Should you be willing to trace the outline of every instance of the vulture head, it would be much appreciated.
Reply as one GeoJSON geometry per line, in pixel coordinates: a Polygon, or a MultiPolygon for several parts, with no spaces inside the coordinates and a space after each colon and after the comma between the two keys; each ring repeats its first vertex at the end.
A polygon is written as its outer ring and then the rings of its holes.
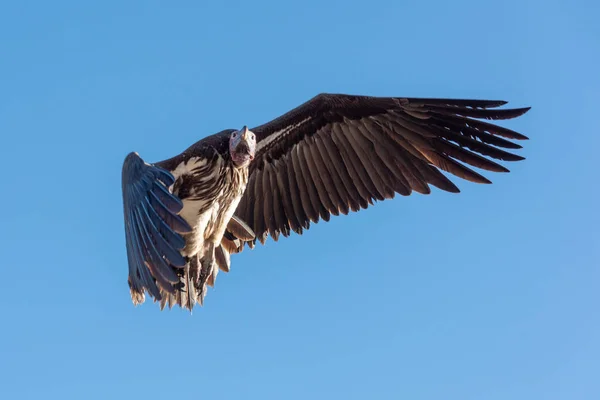
{"type": "Polygon", "coordinates": [[[240,168],[247,167],[254,158],[256,149],[256,138],[254,133],[245,126],[242,129],[231,132],[229,143],[229,150],[235,165],[240,168]]]}

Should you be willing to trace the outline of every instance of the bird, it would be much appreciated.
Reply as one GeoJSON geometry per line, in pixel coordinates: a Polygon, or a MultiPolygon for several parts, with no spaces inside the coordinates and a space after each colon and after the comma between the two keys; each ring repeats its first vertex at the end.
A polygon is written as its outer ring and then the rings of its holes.
{"type": "Polygon", "coordinates": [[[161,308],[178,306],[191,312],[196,305],[203,306],[208,287],[214,287],[218,271],[231,272],[231,255],[267,242],[268,236],[274,241],[295,234],[302,235],[313,224],[370,207],[378,202],[414,193],[430,195],[432,186],[446,192],[459,193],[459,188],[443,172],[473,183],[488,184],[492,182],[471,167],[491,172],[510,172],[499,161],[511,162],[525,160],[512,151],[523,148],[514,141],[528,140],[527,136],[489,121],[513,119],[524,115],[532,107],[502,108],[508,101],[470,99],[395,97],[321,93],[266,123],[252,128],[226,129],[201,139],[179,154],[158,162],[148,163],[136,152],[127,153],[122,168],[122,190],[129,287],[132,303],[137,306],[145,302],[146,292],[161,308]]]}

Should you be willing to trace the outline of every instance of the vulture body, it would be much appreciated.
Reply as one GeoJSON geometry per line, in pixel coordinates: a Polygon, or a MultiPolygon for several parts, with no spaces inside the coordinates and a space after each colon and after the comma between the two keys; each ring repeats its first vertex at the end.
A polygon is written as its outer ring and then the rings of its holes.
{"type": "Polygon", "coordinates": [[[499,109],[506,101],[480,100],[377,97],[336,94],[321,94],[268,123],[252,128],[228,129],[200,140],[177,156],[150,165],[136,153],[130,153],[123,163],[122,184],[130,293],[134,304],[144,303],[146,291],[161,307],[177,305],[192,310],[196,303],[203,304],[207,286],[214,286],[218,270],[229,271],[231,254],[265,241],[269,234],[276,242],[281,235],[300,234],[313,223],[368,207],[378,200],[391,199],[397,194],[407,196],[414,192],[430,194],[430,184],[448,192],[460,191],[440,170],[475,183],[491,183],[487,179],[466,165],[493,172],[509,172],[505,167],[492,160],[517,161],[524,158],[507,151],[522,148],[511,140],[526,140],[526,136],[483,120],[515,119],[530,108],[499,109]]]}

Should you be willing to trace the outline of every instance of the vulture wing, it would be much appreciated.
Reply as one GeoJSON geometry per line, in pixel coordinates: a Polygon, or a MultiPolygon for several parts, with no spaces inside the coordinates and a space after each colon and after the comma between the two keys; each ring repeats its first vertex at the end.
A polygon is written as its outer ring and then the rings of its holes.
{"type": "Polygon", "coordinates": [[[127,252],[129,268],[128,281],[134,303],[138,304],[144,302],[144,288],[158,300],[162,300],[161,289],[171,294],[175,293],[174,285],[180,281],[173,267],[182,269],[186,264],[185,260],[178,251],[184,247],[185,242],[181,234],[193,230],[179,214],[183,206],[182,202],[167,189],[174,181],[173,176],[164,169],[147,164],[135,153],[129,153],[124,162],[122,172],[122,188],[127,252]]]}
{"type": "MultiPolygon", "coordinates": [[[[491,183],[486,178],[464,164],[495,172],[509,172],[506,168],[491,160],[516,161],[524,158],[502,149],[518,149],[522,147],[506,139],[523,140],[528,138],[519,133],[481,120],[495,120],[515,118],[527,112],[530,108],[496,109],[506,101],[381,97],[321,94],[272,121],[252,129],[257,136],[257,153],[251,167],[247,189],[236,211],[236,215],[250,226],[257,236],[247,243],[253,247],[257,239],[263,244],[269,234],[276,241],[281,233],[287,237],[292,231],[299,234],[321,219],[328,221],[332,215],[344,214],[366,208],[375,201],[393,198],[396,193],[407,196],[414,191],[424,194],[430,193],[430,184],[451,193],[460,191],[440,170],[476,183],[491,183]]],[[[239,251],[244,247],[229,231],[225,239],[239,251]]]]}

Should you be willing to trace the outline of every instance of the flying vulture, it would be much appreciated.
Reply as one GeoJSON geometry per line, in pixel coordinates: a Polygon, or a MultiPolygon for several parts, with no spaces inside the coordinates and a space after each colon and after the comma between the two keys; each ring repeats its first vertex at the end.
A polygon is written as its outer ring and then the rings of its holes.
{"type": "Polygon", "coordinates": [[[444,191],[458,193],[459,189],[440,170],[475,183],[492,183],[467,165],[494,172],[509,172],[505,167],[491,160],[516,161],[525,159],[504,149],[520,149],[520,145],[508,140],[526,140],[527,136],[482,120],[510,119],[524,115],[530,108],[499,109],[506,101],[426,98],[375,97],[339,94],[320,94],[276,119],[254,128],[228,129],[202,139],[178,155],[157,163],[146,163],[135,151],[127,155],[122,168],[122,188],[130,294],[135,305],[144,303],[146,291],[162,309],[176,305],[192,310],[195,304],[203,304],[208,286],[214,286],[218,270],[230,271],[230,254],[241,252],[246,245],[252,249],[258,241],[263,244],[269,235],[276,242],[281,235],[300,234],[313,223],[364,209],[378,201],[412,193],[430,194],[430,184],[444,191]]]}

